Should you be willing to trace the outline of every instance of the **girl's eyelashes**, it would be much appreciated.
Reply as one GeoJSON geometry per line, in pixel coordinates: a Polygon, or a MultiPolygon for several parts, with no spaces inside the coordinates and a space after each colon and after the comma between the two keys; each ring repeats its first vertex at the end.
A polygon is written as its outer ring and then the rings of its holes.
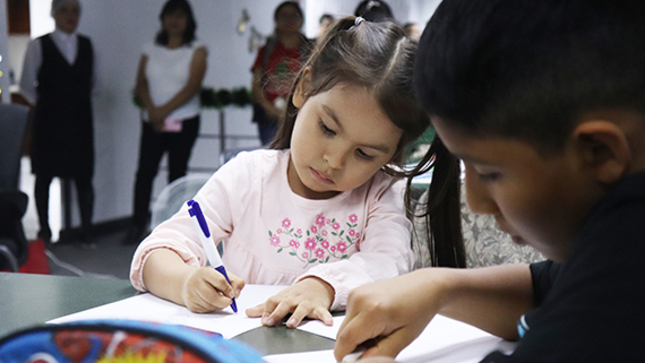
{"type": "Polygon", "coordinates": [[[319,123],[320,127],[323,132],[324,133],[331,136],[336,135],[336,132],[326,126],[326,124],[321,120],[319,123]]]}
{"type": "Polygon", "coordinates": [[[358,157],[367,161],[370,161],[374,159],[374,156],[369,155],[364,152],[363,150],[357,148],[356,153],[358,157]]]}
{"type": "Polygon", "coordinates": [[[489,173],[477,173],[477,175],[480,181],[486,182],[490,182],[498,180],[501,176],[501,173],[497,172],[493,172],[489,173]]]}

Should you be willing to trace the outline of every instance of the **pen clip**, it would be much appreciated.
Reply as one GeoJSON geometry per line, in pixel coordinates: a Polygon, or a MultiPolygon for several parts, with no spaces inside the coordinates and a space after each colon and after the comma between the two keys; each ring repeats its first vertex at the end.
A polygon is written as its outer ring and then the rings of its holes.
{"type": "Polygon", "coordinates": [[[209,229],[198,202],[190,199],[187,203],[189,208],[189,213],[191,217],[195,217],[202,231],[207,238],[210,238],[210,233],[209,229]]]}

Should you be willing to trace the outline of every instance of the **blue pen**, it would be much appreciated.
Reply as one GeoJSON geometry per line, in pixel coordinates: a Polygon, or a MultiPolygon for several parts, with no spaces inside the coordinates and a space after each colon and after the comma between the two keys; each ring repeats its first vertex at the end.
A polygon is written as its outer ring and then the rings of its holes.
{"type": "MultiPolygon", "coordinates": [[[[194,222],[197,229],[200,241],[206,252],[210,265],[224,276],[230,285],[230,281],[220,256],[214,244],[210,238],[211,236],[209,229],[198,202],[192,200],[187,201],[189,213],[194,222]]],[[[231,307],[234,312],[237,313],[237,306],[234,298],[232,300],[231,307]]]]}

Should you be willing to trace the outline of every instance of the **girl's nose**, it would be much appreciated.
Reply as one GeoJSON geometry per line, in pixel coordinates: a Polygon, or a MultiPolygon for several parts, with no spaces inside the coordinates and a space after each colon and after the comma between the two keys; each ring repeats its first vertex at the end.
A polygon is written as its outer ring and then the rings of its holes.
{"type": "Polygon", "coordinates": [[[494,200],[490,196],[488,191],[484,184],[480,181],[478,175],[468,166],[466,166],[465,177],[466,199],[469,207],[473,213],[480,214],[488,214],[495,215],[500,212],[498,207],[494,200]]]}
{"type": "Polygon", "coordinates": [[[331,148],[324,154],[324,158],[329,168],[334,169],[340,169],[344,167],[345,161],[345,153],[335,148],[331,148]]]}

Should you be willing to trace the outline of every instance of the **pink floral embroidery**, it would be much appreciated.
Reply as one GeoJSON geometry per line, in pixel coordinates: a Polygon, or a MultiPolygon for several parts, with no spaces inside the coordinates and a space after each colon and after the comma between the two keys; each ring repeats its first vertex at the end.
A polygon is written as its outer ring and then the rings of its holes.
{"type": "Polygon", "coordinates": [[[344,253],[346,251],[347,247],[345,243],[346,242],[339,241],[336,245],[337,249],[342,253],[344,253]]]}
{"type": "Polygon", "coordinates": [[[316,218],[316,222],[315,222],[318,226],[323,227],[325,224],[325,218],[323,214],[321,213],[322,214],[318,214],[316,218]]]}
{"type": "Polygon", "coordinates": [[[310,251],[314,250],[316,246],[316,243],[314,238],[308,238],[305,243],[305,249],[306,249],[310,251]]]}
{"type": "Polygon", "coordinates": [[[359,246],[361,234],[358,229],[358,218],[356,214],[349,215],[344,221],[325,217],[323,213],[316,215],[314,223],[307,229],[293,228],[291,218],[285,218],[281,221],[280,226],[273,231],[268,231],[270,244],[277,249],[277,253],[283,252],[303,262],[305,268],[312,264],[319,264],[349,258],[350,255],[359,250],[359,246]],[[278,235],[286,235],[284,244],[278,235]],[[336,241],[332,244],[328,241],[332,238],[336,241]]]}

